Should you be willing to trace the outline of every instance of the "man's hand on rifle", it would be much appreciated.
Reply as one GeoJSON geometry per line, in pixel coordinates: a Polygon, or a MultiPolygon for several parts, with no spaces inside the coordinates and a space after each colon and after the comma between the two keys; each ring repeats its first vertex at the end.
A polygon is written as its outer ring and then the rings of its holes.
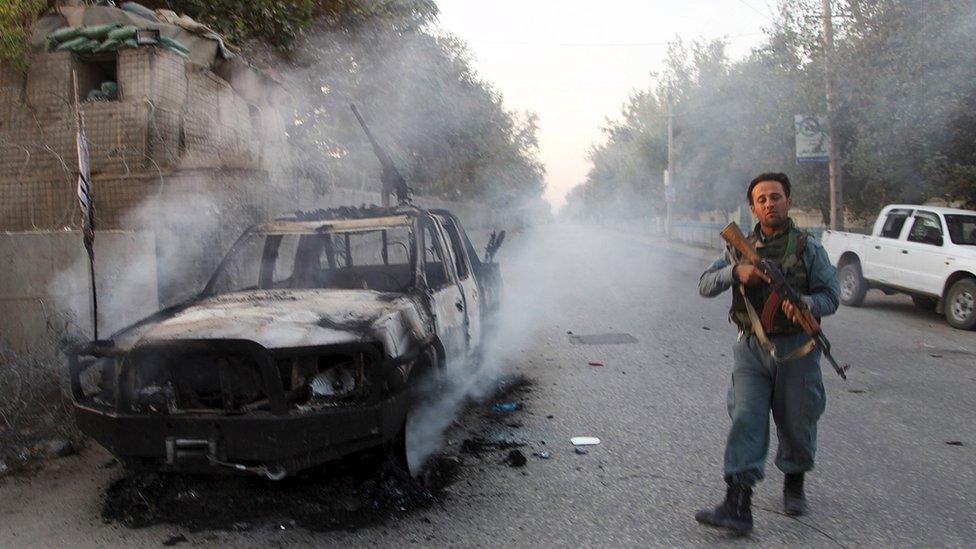
{"type": "Polygon", "coordinates": [[[737,281],[747,286],[755,286],[762,283],[769,284],[771,281],[769,277],[755,266],[746,264],[739,264],[734,269],[734,276],[737,281]]]}
{"type": "Polygon", "coordinates": [[[784,300],[781,306],[782,310],[787,318],[788,319],[793,322],[799,324],[801,323],[801,316],[802,312],[800,308],[796,307],[790,302],[784,300]]]}

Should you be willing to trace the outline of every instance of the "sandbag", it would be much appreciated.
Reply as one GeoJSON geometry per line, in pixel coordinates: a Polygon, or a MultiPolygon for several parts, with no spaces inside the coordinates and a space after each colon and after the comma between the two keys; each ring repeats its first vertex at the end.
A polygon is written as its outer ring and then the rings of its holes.
{"type": "Polygon", "coordinates": [[[89,39],[85,39],[84,43],[71,49],[74,51],[80,53],[91,52],[101,44],[101,42],[97,40],[89,39]]]}
{"type": "Polygon", "coordinates": [[[102,91],[98,89],[94,89],[89,92],[85,99],[86,102],[91,102],[108,101],[108,97],[102,91]]]}
{"type": "Polygon", "coordinates": [[[108,99],[113,100],[118,99],[119,95],[119,88],[117,83],[113,81],[104,81],[100,87],[101,91],[105,94],[108,99]]]}
{"type": "Polygon", "coordinates": [[[52,40],[58,44],[79,37],[83,27],[62,27],[48,34],[47,39],[52,40]]]}
{"type": "Polygon", "coordinates": [[[122,41],[135,38],[138,29],[134,26],[128,25],[115,29],[108,32],[106,36],[107,40],[113,40],[122,41]]]}
{"type": "Polygon", "coordinates": [[[78,37],[68,40],[59,44],[56,48],[57,51],[77,51],[77,47],[81,46],[87,43],[88,39],[84,37],[78,36],[78,37]]]}
{"type": "Polygon", "coordinates": [[[110,39],[106,40],[93,50],[94,53],[100,53],[110,51],[116,51],[122,42],[121,40],[114,40],[110,39]]]}
{"type": "Polygon", "coordinates": [[[111,24],[95,25],[82,27],[80,35],[86,38],[100,41],[100,42],[106,39],[109,32],[122,26],[118,23],[109,23],[111,24]]]}
{"type": "Polygon", "coordinates": [[[139,47],[137,42],[134,38],[123,40],[119,48],[130,48],[135,49],[139,47]]]}

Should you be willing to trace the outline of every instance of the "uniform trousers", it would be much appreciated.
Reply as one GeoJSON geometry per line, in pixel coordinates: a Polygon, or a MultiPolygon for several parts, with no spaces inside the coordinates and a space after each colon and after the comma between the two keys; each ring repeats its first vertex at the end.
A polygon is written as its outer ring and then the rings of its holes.
{"type": "MultiPolygon", "coordinates": [[[[728,435],[724,459],[725,476],[732,482],[752,486],[764,478],[764,468],[769,446],[769,419],[771,414],[775,423],[778,442],[775,464],[784,473],[804,473],[813,469],[816,450],[817,423],[825,408],[826,398],[820,367],[821,352],[815,348],[804,356],[783,362],[773,359],[752,333],[743,332],[734,346],[734,363],[731,386],[728,393],[728,409],[732,424],[728,435]]],[[[770,341],[776,346],[777,356],[784,357],[791,351],[808,341],[808,336],[800,333],[791,335],[769,336],[770,341]]]]}

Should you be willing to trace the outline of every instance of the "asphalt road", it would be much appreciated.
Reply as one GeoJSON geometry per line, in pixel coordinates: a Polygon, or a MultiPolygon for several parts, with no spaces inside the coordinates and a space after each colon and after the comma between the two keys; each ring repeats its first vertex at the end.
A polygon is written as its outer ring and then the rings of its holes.
{"type": "MultiPolygon", "coordinates": [[[[735,329],[726,321],[729,294],[710,300],[697,296],[698,277],[714,253],[602,228],[562,226],[511,235],[498,256],[505,269],[507,303],[500,358],[510,371],[528,376],[533,387],[521,397],[524,407],[505,422],[514,425],[479,434],[523,443],[528,465],[516,469],[502,463],[505,451],[465,457],[457,477],[433,505],[396,514],[365,528],[325,532],[261,525],[246,532],[220,531],[189,532],[177,525],[159,525],[136,530],[101,522],[100,509],[106,486],[121,472],[97,467],[108,457],[96,449],[54,462],[36,476],[0,479],[0,546],[157,546],[175,534],[184,534],[188,545],[443,545],[517,547],[546,544],[580,546],[703,546],[906,547],[929,546],[970,547],[976,544],[976,391],[976,333],[953,330],[936,314],[916,311],[908,298],[871,292],[862,308],[844,308],[823,323],[839,361],[853,366],[846,384],[825,366],[828,405],[820,424],[817,469],[808,476],[809,515],[796,520],[779,512],[782,475],[771,463],[754,499],[756,531],[748,538],[735,539],[700,526],[692,518],[696,509],[717,504],[723,493],[721,459],[728,422],[725,401],[735,329]],[[572,335],[628,333],[637,343],[605,345],[572,344],[572,335]],[[578,435],[597,436],[603,441],[584,455],[576,455],[569,439],[578,435]],[[530,453],[550,451],[551,459],[532,457],[530,453]]],[[[469,409],[448,436],[449,451],[480,428],[474,417],[492,402],[469,409]]]]}

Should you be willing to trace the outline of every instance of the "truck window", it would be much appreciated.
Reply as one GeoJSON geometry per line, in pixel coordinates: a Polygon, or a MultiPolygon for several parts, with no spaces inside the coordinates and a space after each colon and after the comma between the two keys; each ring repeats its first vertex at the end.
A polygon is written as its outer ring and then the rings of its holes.
{"type": "Polygon", "coordinates": [[[432,230],[432,225],[428,223],[424,227],[424,242],[425,250],[424,254],[426,275],[428,285],[432,288],[438,288],[447,284],[449,280],[446,269],[446,265],[443,259],[442,250],[436,231],[432,230]]]}
{"type": "Polygon", "coordinates": [[[248,234],[235,244],[209,286],[210,295],[258,288],[265,289],[281,288],[304,289],[367,289],[379,291],[403,291],[415,283],[410,226],[398,226],[340,233],[248,234]]]}
{"type": "Polygon", "coordinates": [[[455,267],[458,279],[463,280],[468,279],[468,271],[467,266],[464,260],[463,251],[463,246],[456,225],[452,219],[440,217],[440,220],[451,242],[451,247],[453,251],[455,267]]]}
{"type": "Polygon", "coordinates": [[[947,214],[945,217],[949,235],[953,243],[959,245],[976,245],[976,215],[965,215],[947,214]]]}
{"type": "Polygon", "coordinates": [[[880,236],[886,238],[896,239],[899,237],[906,220],[911,214],[911,210],[897,209],[889,212],[881,231],[880,236]]]}
{"type": "Polygon", "coordinates": [[[930,212],[916,211],[913,224],[907,238],[908,241],[938,246],[943,245],[943,235],[939,218],[936,214],[930,212]]]}

